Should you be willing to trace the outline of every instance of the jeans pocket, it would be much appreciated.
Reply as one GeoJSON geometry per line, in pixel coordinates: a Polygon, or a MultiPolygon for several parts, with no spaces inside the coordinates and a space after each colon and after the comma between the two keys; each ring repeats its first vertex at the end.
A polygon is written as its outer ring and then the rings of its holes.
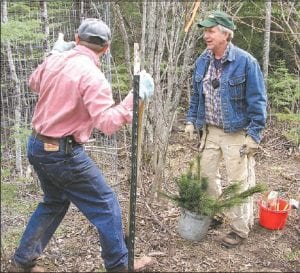
{"type": "Polygon", "coordinates": [[[65,152],[60,149],[57,151],[45,151],[44,147],[44,143],[38,139],[32,136],[29,139],[27,147],[27,156],[30,163],[31,164],[36,167],[41,164],[47,164],[60,162],[65,160],[65,152]]]}
{"type": "Polygon", "coordinates": [[[51,180],[51,182],[58,186],[62,186],[68,184],[72,179],[70,176],[69,164],[67,159],[53,163],[42,163],[40,162],[36,168],[38,168],[47,178],[51,180]]]}
{"type": "Polygon", "coordinates": [[[53,183],[59,183],[60,186],[67,186],[72,183],[84,182],[90,179],[90,176],[93,176],[93,172],[90,171],[94,166],[92,161],[86,154],[83,149],[81,149],[76,151],[72,156],[65,156],[63,160],[59,160],[58,162],[40,163],[40,168],[42,168],[44,173],[46,173],[53,183]]]}

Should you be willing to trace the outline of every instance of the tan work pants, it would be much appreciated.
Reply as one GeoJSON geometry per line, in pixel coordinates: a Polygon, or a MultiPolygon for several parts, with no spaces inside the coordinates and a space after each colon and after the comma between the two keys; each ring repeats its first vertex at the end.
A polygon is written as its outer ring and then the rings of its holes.
{"type": "MultiPolygon", "coordinates": [[[[209,183],[208,192],[213,196],[218,197],[222,192],[219,169],[222,157],[224,159],[228,182],[241,182],[242,186],[240,191],[244,191],[255,184],[255,177],[254,168],[255,162],[253,157],[248,158],[248,156],[240,156],[240,147],[244,144],[246,135],[244,131],[240,131],[235,133],[225,133],[222,129],[212,126],[208,126],[205,145],[201,159],[201,169],[202,175],[209,178],[209,183]]],[[[244,204],[234,207],[226,214],[230,220],[230,225],[233,231],[235,231],[240,237],[247,238],[250,228],[253,224],[253,199],[249,198],[244,204]]]]}

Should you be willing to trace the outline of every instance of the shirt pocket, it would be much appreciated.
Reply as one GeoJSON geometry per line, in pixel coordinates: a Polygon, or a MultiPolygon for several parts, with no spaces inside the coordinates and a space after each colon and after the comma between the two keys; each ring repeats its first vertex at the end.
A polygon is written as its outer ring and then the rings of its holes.
{"type": "Polygon", "coordinates": [[[237,77],[229,79],[229,97],[236,116],[236,118],[240,118],[243,112],[244,114],[246,110],[246,79],[245,75],[242,75],[237,77]]]}
{"type": "Polygon", "coordinates": [[[233,100],[237,101],[238,100],[243,100],[245,99],[245,95],[246,79],[245,75],[242,75],[237,77],[229,79],[229,85],[230,99],[233,100]]]}

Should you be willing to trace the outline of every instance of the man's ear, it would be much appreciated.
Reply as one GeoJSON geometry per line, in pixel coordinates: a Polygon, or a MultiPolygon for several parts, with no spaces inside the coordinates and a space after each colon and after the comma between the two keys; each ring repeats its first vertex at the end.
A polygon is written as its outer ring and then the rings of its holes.
{"type": "Polygon", "coordinates": [[[229,42],[230,42],[231,38],[230,40],[231,35],[227,32],[226,33],[226,41],[229,42]]]}
{"type": "Polygon", "coordinates": [[[108,43],[103,47],[102,53],[103,51],[103,54],[105,54],[109,52],[110,47],[108,43]]]}
{"type": "Polygon", "coordinates": [[[78,45],[80,41],[80,38],[78,34],[76,32],[75,37],[75,41],[77,46],[78,45]]]}

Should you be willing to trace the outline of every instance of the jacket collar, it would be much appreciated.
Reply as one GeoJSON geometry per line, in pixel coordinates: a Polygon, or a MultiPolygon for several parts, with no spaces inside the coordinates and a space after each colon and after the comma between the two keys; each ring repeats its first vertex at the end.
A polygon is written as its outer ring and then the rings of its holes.
{"type": "Polygon", "coordinates": [[[232,61],[234,61],[236,56],[235,51],[235,46],[230,42],[228,45],[228,51],[227,60],[231,62],[232,61]]]}

